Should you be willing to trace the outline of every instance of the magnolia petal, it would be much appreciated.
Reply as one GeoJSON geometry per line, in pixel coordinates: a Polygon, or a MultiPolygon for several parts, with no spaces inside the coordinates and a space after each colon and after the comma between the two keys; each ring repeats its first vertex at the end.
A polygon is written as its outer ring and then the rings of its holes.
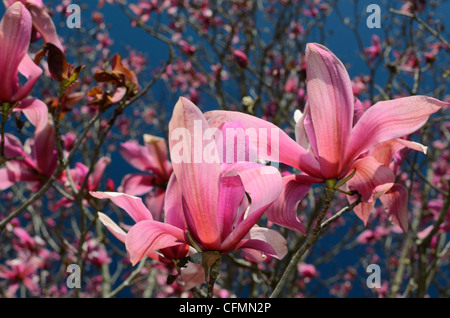
{"type": "Polygon", "coordinates": [[[427,147],[419,143],[402,139],[394,139],[383,142],[376,145],[369,151],[369,155],[373,157],[382,164],[389,166],[391,163],[395,155],[401,150],[405,148],[416,150],[422,152],[426,155],[427,147]]]}
{"type": "Polygon", "coordinates": [[[165,193],[165,189],[157,187],[155,187],[152,191],[147,194],[144,199],[146,206],[148,206],[152,214],[154,220],[159,221],[163,221],[164,210],[163,205],[164,207],[165,193]]]}
{"type": "Polygon", "coordinates": [[[10,179],[10,173],[7,168],[3,168],[1,169],[0,170],[0,191],[6,190],[7,189],[13,185],[15,183],[11,180],[10,179]]]}
{"type": "Polygon", "coordinates": [[[399,227],[406,233],[408,232],[408,191],[405,187],[400,184],[394,184],[390,190],[380,197],[380,199],[389,217],[389,220],[395,225],[399,227]]]}
{"type": "Polygon", "coordinates": [[[369,156],[356,160],[350,170],[352,171],[356,168],[356,172],[352,178],[347,183],[348,190],[357,190],[361,196],[361,200],[364,202],[369,202],[374,201],[389,190],[394,185],[395,177],[391,169],[388,167],[379,163],[375,158],[369,156]]]}
{"type": "Polygon", "coordinates": [[[129,231],[126,236],[125,244],[130,257],[131,264],[135,265],[144,257],[150,253],[152,253],[164,248],[185,244],[184,239],[184,232],[180,228],[164,223],[149,220],[145,220],[135,224],[129,231]]]}
{"type": "MultiPolygon", "coordinates": [[[[126,243],[126,232],[121,228],[113,221],[106,215],[100,212],[98,212],[99,219],[108,229],[115,237],[121,241],[121,242],[126,243]]],[[[158,261],[167,263],[167,261],[161,254],[155,251],[151,251],[146,254],[146,256],[147,256],[158,261]]]]}
{"type": "Polygon", "coordinates": [[[273,204],[266,210],[265,214],[269,220],[272,222],[300,233],[306,236],[306,228],[298,218],[297,213],[298,215],[297,209],[299,202],[306,196],[313,184],[318,181],[306,176],[298,175],[283,176],[283,188],[281,194],[273,204]]]}
{"type": "Polygon", "coordinates": [[[105,214],[101,212],[98,212],[98,216],[100,221],[102,222],[104,226],[106,226],[111,233],[118,239],[122,242],[125,243],[126,236],[126,232],[121,228],[111,219],[105,214]]]}
{"type": "Polygon", "coordinates": [[[41,173],[47,176],[50,176],[56,168],[57,164],[57,155],[55,145],[55,135],[54,128],[48,123],[39,133],[35,135],[33,147],[34,147],[34,158],[41,173]]]}
{"type": "Polygon", "coordinates": [[[39,184],[39,178],[34,171],[35,167],[24,164],[21,160],[12,160],[6,162],[6,167],[9,173],[9,180],[14,182],[18,182],[22,181],[27,182],[28,187],[31,188],[38,182],[39,184]]]}
{"type": "Polygon", "coordinates": [[[35,134],[39,133],[47,126],[48,122],[48,108],[46,104],[40,100],[35,98],[27,99],[21,101],[18,107],[14,108],[13,111],[21,111],[30,122],[31,124],[35,126],[35,134]]]}
{"type": "MultiPolygon", "coordinates": [[[[296,120],[295,133],[295,141],[305,149],[311,151],[315,151],[316,147],[315,143],[312,147],[311,141],[310,142],[307,130],[311,127],[311,120],[310,116],[308,103],[306,103],[304,113],[302,113],[300,117],[297,122],[296,120]],[[313,149],[309,149],[312,148],[310,147],[315,148],[313,149]]],[[[315,136],[312,141],[315,142],[315,136]]]]}
{"type": "Polygon", "coordinates": [[[124,87],[117,87],[114,92],[112,96],[110,98],[110,103],[114,104],[119,102],[123,99],[127,92],[127,89],[124,87]]]}
{"type": "Polygon", "coordinates": [[[239,246],[242,249],[246,249],[259,251],[259,256],[253,252],[247,251],[247,255],[252,257],[254,261],[262,261],[265,259],[265,255],[269,255],[274,257],[278,259],[282,259],[288,252],[286,239],[282,235],[276,231],[270,229],[254,226],[249,232],[247,236],[243,240],[243,244],[239,246]]]}
{"type": "Polygon", "coordinates": [[[5,156],[8,158],[27,156],[26,152],[24,151],[23,146],[19,138],[11,134],[7,133],[5,133],[4,138],[5,138],[4,149],[5,156]]]}
{"type": "Polygon", "coordinates": [[[364,113],[366,109],[365,108],[363,104],[359,99],[355,98],[354,105],[354,111],[353,122],[353,126],[357,123],[364,113]]]}
{"type": "Polygon", "coordinates": [[[92,176],[91,188],[93,189],[97,189],[99,185],[104,172],[107,166],[110,164],[111,160],[109,157],[101,157],[97,162],[93,171],[92,176]]]}
{"type": "Polygon", "coordinates": [[[68,198],[67,198],[64,197],[59,200],[51,207],[51,211],[53,212],[57,210],[62,207],[70,207],[72,206],[74,202],[68,198]]]}
{"type": "Polygon", "coordinates": [[[219,183],[219,198],[217,212],[217,218],[219,229],[221,233],[221,240],[224,241],[228,235],[232,232],[234,224],[239,208],[243,199],[245,195],[245,190],[241,180],[238,176],[221,176],[219,183]]]}
{"type": "Polygon", "coordinates": [[[249,138],[251,144],[257,147],[258,151],[258,158],[276,162],[280,162],[296,168],[314,176],[321,176],[319,165],[317,161],[308,151],[298,144],[282,130],[275,125],[260,118],[239,112],[229,111],[212,111],[204,113],[211,127],[219,128],[226,122],[240,122],[243,126],[249,138]]]}
{"type": "Polygon", "coordinates": [[[154,176],[147,174],[135,173],[137,174],[128,174],[123,177],[121,184],[118,190],[121,192],[129,194],[129,195],[138,196],[149,193],[155,186],[154,183],[154,176]]]}
{"type": "Polygon", "coordinates": [[[218,228],[216,215],[217,207],[220,166],[219,158],[203,158],[203,151],[212,141],[208,142],[203,139],[204,133],[210,127],[199,108],[186,98],[181,97],[176,104],[169,125],[169,145],[172,165],[186,205],[185,213],[190,214],[186,216],[188,223],[192,221],[190,230],[196,232],[191,234],[196,237],[205,249],[212,250],[216,250],[220,245],[220,233],[218,228]],[[181,144],[182,148],[181,153],[179,148],[181,144]]]}
{"type": "Polygon", "coordinates": [[[168,177],[167,173],[170,173],[167,168],[168,164],[168,151],[166,142],[164,138],[147,134],[144,134],[144,143],[147,148],[154,170],[161,176],[168,177]]]}
{"type": "MultiPolygon", "coordinates": [[[[356,206],[352,209],[358,217],[360,219],[363,221],[364,225],[366,225],[369,219],[371,213],[375,204],[375,201],[370,202],[361,202],[356,206]]],[[[351,204],[357,200],[354,196],[347,196],[349,203],[351,204]]]]}
{"type": "Polygon", "coordinates": [[[233,230],[223,242],[222,247],[223,250],[228,250],[237,244],[256,223],[267,208],[271,204],[277,199],[282,189],[282,178],[277,168],[251,163],[237,163],[228,166],[224,171],[223,176],[239,176],[246,192],[250,198],[250,205],[243,218],[237,218],[240,223],[235,223],[233,230]]]}
{"type": "Polygon", "coordinates": [[[27,79],[27,82],[20,88],[18,90],[15,94],[12,99],[16,101],[16,100],[20,100],[26,97],[30,92],[32,88],[43,72],[41,68],[35,64],[33,60],[26,54],[22,60],[18,67],[18,71],[27,79]]]}
{"type": "Polygon", "coordinates": [[[186,266],[181,268],[180,273],[182,278],[185,283],[184,287],[187,291],[201,284],[205,283],[205,277],[204,270],[202,265],[190,262],[186,265],[186,266]]]}
{"type": "Polygon", "coordinates": [[[316,157],[318,158],[324,178],[329,179],[336,178],[339,174],[343,164],[344,157],[348,144],[353,123],[354,107],[354,99],[351,81],[346,69],[340,60],[328,49],[324,45],[309,43],[306,48],[306,60],[307,88],[309,109],[315,134],[315,140],[317,147],[316,157]]]}
{"type": "Polygon", "coordinates": [[[116,205],[124,210],[132,217],[134,221],[138,222],[146,220],[153,220],[152,215],[145,205],[143,203],[141,198],[129,195],[124,193],[114,192],[108,192],[90,191],[89,194],[94,197],[100,199],[109,199],[116,205]]]}
{"type": "Polygon", "coordinates": [[[137,142],[133,141],[128,141],[120,144],[120,153],[123,158],[132,166],[137,169],[141,171],[150,171],[152,166],[150,160],[150,155],[147,148],[138,144],[137,142]]]}
{"type": "Polygon", "coordinates": [[[186,229],[186,222],[184,216],[183,208],[182,203],[182,193],[180,187],[174,174],[172,174],[169,180],[165,194],[164,203],[165,223],[173,225],[182,229],[186,229]]]}
{"type": "Polygon", "coordinates": [[[433,98],[424,96],[411,96],[388,101],[379,102],[369,108],[362,116],[352,130],[349,147],[346,157],[346,161],[350,162],[380,142],[399,138],[414,132],[424,125],[430,115],[436,112],[442,107],[449,104],[433,98]]]}
{"type": "Polygon", "coordinates": [[[0,23],[0,67],[2,79],[2,84],[0,88],[0,101],[14,102],[18,100],[13,98],[18,89],[18,71],[19,65],[27,53],[30,41],[32,25],[30,14],[24,5],[19,2],[14,2],[6,11],[0,23]]]}
{"type": "Polygon", "coordinates": [[[27,8],[31,14],[33,26],[39,31],[43,38],[46,43],[50,43],[54,45],[62,52],[64,52],[64,48],[59,39],[56,30],[55,26],[50,16],[46,11],[45,7],[42,7],[38,4],[31,2],[27,2],[26,5],[27,8]]]}

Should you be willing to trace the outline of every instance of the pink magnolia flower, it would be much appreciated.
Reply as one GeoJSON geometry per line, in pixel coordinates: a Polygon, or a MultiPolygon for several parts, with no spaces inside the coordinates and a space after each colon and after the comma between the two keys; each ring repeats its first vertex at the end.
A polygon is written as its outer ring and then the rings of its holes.
{"type": "Polygon", "coordinates": [[[93,264],[95,266],[101,267],[103,264],[107,264],[111,263],[111,259],[108,255],[106,249],[105,251],[104,247],[97,239],[93,238],[89,238],[84,243],[82,247],[86,260],[93,264]]]}
{"type": "MultiPolygon", "coordinates": [[[[146,221],[156,222],[151,212],[143,203],[141,198],[118,192],[107,192],[91,191],[90,194],[94,197],[100,199],[110,199],[113,203],[127,212],[136,223],[135,226],[142,222],[148,222],[146,221]]],[[[185,257],[192,252],[187,244],[178,243],[173,246],[164,247],[164,240],[176,241],[169,237],[168,239],[163,235],[158,239],[162,243],[156,242],[153,245],[153,250],[145,251],[140,255],[130,254],[130,260],[134,265],[145,256],[158,261],[164,264],[174,266],[175,264],[174,260],[180,259],[185,257]]],[[[180,229],[185,228],[185,223],[178,214],[181,202],[169,199],[165,199],[172,202],[165,203],[165,218],[164,223],[158,221],[158,225],[162,228],[150,231],[145,235],[152,239],[157,239],[159,235],[164,232],[165,227],[176,227],[180,229]]],[[[125,243],[129,253],[129,247],[130,242],[124,229],[130,230],[129,226],[121,227],[105,214],[100,212],[98,214],[100,220],[116,238],[125,243]]],[[[204,274],[199,266],[194,265],[181,269],[181,273],[187,289],[189,289],[199,284],[204,282],[204,274]]]]}
{"type": "MultiPolygon", "coordinates": [[[[425,151],[426,147],[400,138],[414,132],[424,125],[430,115],[449,103],[425,96],[414,96],[379,102],[364,111],[361,103],[354,98],[351,81],[343,64],[332,52],[322,45],[310,43],[306,49],[307,95],[308,100],[305,110],[295,128],[296,141],[292,140],[287,134],[280,130],[279,137],[271,147],[278,147],[278,161],[300,170],[301,174],[283,177],[284,188],[281,195],[266,213],[271,221],[303,233],[305,229],[297,217],[297,205],[306,194],[313,183],[330,182],[334,184],[338,180],[344,179],[356,170],[348,185],[349,190],[356,190],[361,194],[363,202],[372,202],[391,189],[395,192],[385,197],[386,203],[394,217],[398,217],[395,211],[404,200],[397,200],[400,196],[404,199],[404,192],[399,188],[393,188],[395,177],[391,169],[387,166],[390,155],[395,154],[398,146],[425,151]],[[375,152],[378,158],[373,157],[375,152]]],[[[205,114],[208,119],[215,118],[216,123],[240,121],[245,128],[265,127],[272,129],[276,126],[259,118],[238,112],[222,111],[212,111],[205,114]]],[[[262,142],[260,135],[252,136],[252,143],[259,146],[262,142]]],[[[367,222],[367,214],[357,212],[358,206],[354,210],[363,221],[367,222]]],[[[265,159],[271,160],[271,156],[264,153],[265,159]]],[[[270,139],[267,144],[273,144],[270,139]]]]}
{"type": "Polygon", "coordinates": [[[118,191],[135,196],[146,195],[145,201],[150,208],[156,220],[162,220],[164,196],[168,182],[173,170],[170,162],[168,159],[168,151],[166,141],[160,137],[144,134],[144,147],[133,141],[124,142],[120,146],[120,154],[130,165],[145,173],[135,173],[127,174],[123,179],[118,191]]]}
{"type": "Polygon", "coordinates": [[[298,267],[298,271],[302,278],[307,282],[308,282],[312,279],[318,276],[319,274],[315,266],[311,264],[301,263],[298,267]]]}
{"type": "Polygon", "coordinates": [[[6,295],[11,298],[16,296],[16,293],[22,283],[35,297],[39,294],[39,285],[37,282],[38,278],[37,270],[41,267],[42,261],[37,257],[32,257],[24,259],[19,258],[11,260],[7,260],[4,265],[0,265],[0,277],[9,281],[8,287],[6,291],[6,295]]]}
{"type": "Polygon", "coordinates": [[[12,107],[12,111],[22,112],[36,128],[36,133],[42,130],[46,125],[48,118],[48,113],[47,106],[41,101],[35,98],[25,99],[42,73],[42,70],[35,64],[27,53],[30,41],[32,25],[31,15],[24,5],[19,2],[11,5],[6,11],[0,23],[0,73],[2,74],[0,82],[0,102],[7,103],[12,107]],[[20,88],[18,73],[22,74],[27,80],[24,85],[20,88]]]}
{"type": "MultiPolygon", "coordinates": [[[[126,233],[105,215],[100,213],[100,218],[115,236],[125,242],[132,264],[136,264],[146,255],[153,258],[171,260],[187,255],[189,247],[199,252],[214,251],[224,255],[238,249],[252,254],[252,259],[256,259],[255,250],[260,252],[260,259],[264,259],[264,254],[280,258],[286,254],[286,241],[280,234],[272,230],[255,225],[266,209],[278,196],[281,190],[281,176],[275,168],[248,162],[226,164],[221,162],[217,150],[220,145],[212,138],[217,130],[211,130],[207,121],[199,109],[191,101],[181,97],[175,106],[169,126],[169,141],[172,166],[174,171],[169,181],[164,204],[165,217],[164,222],[154,220],[151,214],[139,198],[120,193],[92,192],[91,195],[98,198],[108,198],[128,212],[137,223],[126,233]],[[197,161],[198,152],[194,151],[199,145],[204,153],[212,152],[212,157],[201,162],[197,161]],[[198,136],[200,132],[200,137],[209,136],[208,140],[191,140],[191,136],[198,136]]],[[[198,270],[182,271],[183,279],[190,281],[194,275],[198,284],[198,270]]]]}
{"type": "MultiPolygon", "coordinates": [[[[67,190],[68,194],[72,192],[72,188],[70,183],[73,182],[76,188],[80,191],[83,187],[90,191],[95,191],[99,190],[100,183],[103,176],[105,170],[112,160],[108,157],[101,157],[95,165],[93,170],[91,174],[89,174],[89,168],[81,162],[77,162],[74,168],[69,171],[69,175],[67,175],[66,171],[63,172],[58,181],[62,183],[67,190]]],[[[61,198],[52,208],[53,211],[63,206],[68,207],[72,206],[73,202],[72,200],[66,197],[61,198]]],[[[86,200],[83,204],[90,205],[86,200]]],[[[112,182],[108,180],[108,185],[112,182]]]]}
{"type": "Polygon", "coordinates": [[[19,159],[7,161],[4,168],[0,169],[0,176],[5,177],[0,179],[0,190],[6,189],[16,182],[25,181],[29,188],[34,190],[38,188],[52,175],[56,168],[57,164],[57,157],[54,136],[54,128],[48,124],[42,131],[26,141],[24,146],[17,137],[7,133],[5,135],[5,156],[9,158],[23,157],[19,159]]]}
{"type": "Polygon", "coordinates": [[[38,236],[32,237],[21,227],[14,227],[12,231],[17,237],[17,240],[13,241],[13,245],[15,250],[19,252],[25,250],[32,253],[37,253],[41,248],[45,246],[45,242],[39,237],[38,236]]]}
{"type": "Polygon", "coordinates": [[[378,35],[374,34],[375,35],[372,35],[371,43],[372,45],[368,47],[364,48],[363,52],[368,58],[371,63],[382,53],[381,41],[378,35]]]}

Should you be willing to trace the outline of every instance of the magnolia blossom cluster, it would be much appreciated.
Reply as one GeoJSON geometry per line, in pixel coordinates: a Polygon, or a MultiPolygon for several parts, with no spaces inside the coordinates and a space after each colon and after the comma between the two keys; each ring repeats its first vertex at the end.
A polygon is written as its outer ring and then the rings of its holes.
{"type": "MultiPolygon", "coordinates": [[[[263,214],[272,222],[306,235],[305,225],[297,218],[297,206],[314,184],[325,183],[330,187],[340,187],[346,191],[350,203],[355,202],[354,193],[359,193],[362,202],[353,209],[358,217],[366,224],[377,199],[381,201],[390,221],[404,231],[408,231],[408,193],[403,185],[395,182],[392,160],[402,149],[412,149],[426,153],[427,146],[402,138],[414,132],[426,123],[429,116],[447,104],[428,96],[415,96],[380,102],[366,109],[354,96],[351,81],[344,66],[334,54],[321,44],[309,43],[306,49],[306,62],[308,105],[297,121],[294,140],[270,122],[243,113],[230,111],[211,111],[204,114],[191,101],[182,97],[175,106],[169,126],[169,152],[172,164],[154,175],[164,175],[167,183],[163,205],[155,204],[153,213],[148,210],[140,198],[123,193],[109,192],[91,192],[92,196],[102,199],[107,198],[128,212],[136,223],[126,232],[104,214],[100,214],[101,220],[117,238],[124,242],[133,265],[146,256],[169,263],[195,253],[207,254],[213,252],[222,255],[240,248],[249,260],[262,261],[268,256],[282,258],[287,252],[285,239],[275,231],[256,225],[263,214]],[[233,139],[218,138],[219,133],[232,125],[244,132],[259,129],[257,133],[244,134],[244,153],[256,149],[258,159],[275,160],[300,170],[300,174],[281,175],[275,168],[262,165],[256,161],[237,160],[231,164],[217,148],[238,149],[236,134],[233,139]],[[194,138],[196,130],[209,136],[209,140],[194,138]],[[207,150],[211,160],[202,160],[201,154],[207,150]],[[270,132],[276,129],[277,135],[261,133],[261,127],[270,132]],[[175,134],[181,127],[187,134],[175,134]]],[[[165,148],[161,139],[157,153],[147,138],[147,149],[133,144],[126,144],[126,157],[142,170],[154,169],[150,163],[144,168],[150,150],[160,166],[167,165],[165,148]],[[131,148],[135,154],[130,155],[131,148]]],[[[204,282],[214,261],[206,267],[205,260],[200,265],[192,262],[178,268],[188,287],[204,282]]],[[[139,176],[140,184],[133,184],[134,188],[144,187],[149,182],[139,176]]]]}

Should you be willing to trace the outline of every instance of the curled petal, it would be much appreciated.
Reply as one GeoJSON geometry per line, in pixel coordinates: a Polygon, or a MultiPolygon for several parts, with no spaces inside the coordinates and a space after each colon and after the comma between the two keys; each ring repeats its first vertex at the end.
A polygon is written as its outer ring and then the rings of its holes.
{"type": "Polygon", "coordinates": [[[399,184],[394,184],[390,190],[386,193],[380,197],[383,206],[388,214],[389,220],[395,225],[401,228],[406,234],[408,230],[408,206],[407,208],[408,200],[408,193],[407,189],[403,186],[399,184]]]}
{"type": "Polygon", "coordinates": [[[306,236],[306,228],[298,218],[298,204],[307,194],[314,182],[319,181],[307,176],[296,175],[283,176],[283,189],[280,195],[266,211],[265,214],[270,221],[277,224],[300,233],[306,236]]]}
{"type": "Polygon", "coordinates": [[[141,259],[150,253],[152,253],[164,248],[185,244],[184,239],[184,232],[180,228],[167,224],[155,221],[145,220],[135,224],[126,235],[126,247],[129,254],[131,263],[134,265],[138,263],[141,259]]]}
{"type": "Polygon", "coordinates": [[[239,247],[249,256],[255,261],[262,261],[265,259],[265,255],[269,255],[274,257],[278,259],[282,259],[288,252],[286,239],[282,235],[276,231],[270,229],[254,226],[242,241],[242,245],[239,247]],[[255,253],[255,251],[259,251],[259,253],[255,253]],[[244,251],[249,250],[251,251],[244,251]]]}
{"type": "Polygon", "coordinates": [[[270,204],[275,201],[281,192],[282,188],[282,178],[277,168],[251,163],[237,163],[229,166],[224,170],[223,176],[239,176],[245,191],[250,198],[250,205],[243,216],[242,222],[234,224],[234,229],[223,242],[221,247],[224,251],[233,248],[256,223],[260,218],[270,204]]]}
{"type": "Polygon", "coordinates": [[[425,154],[427,153],[427,147],[419,143],[402,139],[395,139],[382,142],[376,145],[369,151],[369,155],[373,157],[378,161],[384,165],[389,166],[397,153],[402,149],[407,148],[419,151],[425,154]]]}
{"type": "Polygon", "coordinates": [[[58,37],[55,26],[50,16],[44,7],[32,2],[27,2],[26,6],[30,13],[31,13],[33,26],[39,31],[43,38],[46,43],[50,43],[54,45],[62,52],[64,52],[64,49],[58,37]]]}
{"type": "Polygon", "coordinates": [[[48,108],[46,104],[40,100],[35,98],[27,99],[23,100],[18,104],[20,105],[12,110],[17,111],[22,111],[25,116],[35,127],[35,134],[39,133],[47,126],[48,120],[48,108]]]}
{"type": "Polygon", "coordinates": [[[18,71],[28,80],[22,87],[17,90],[12,99],[15,101],[20,100],[26,97],[29,93],[36,82],[42,73],[43,72],[41,68],[35,64],[33,60],[26,53],[24,57],[18,67],[18,71]]]}
{"type": "Polygon", "coordinates": [[[152,191],[147,194],[144,200],[145,200],[145,204],[149,207],[152,214],[154,220],[159,221],[163,221],[164,210],[163,208],[165,197],[165,189],[161,188],[154,188],[152,191]]]}
{"type": "Polygon", "coordinates": [[[390,168],[379,163],[375,158],[369,156],[355,161],[352,167],[352,172],[356,167],[356,172],[352,178],[347,183],[348,190],[357,190],[361,195],[361,200],[365,202],[370,202],[375,200],[385,193],[394,185],[395,177],[391,169],[390,168]]]}
{"type": "MultiPolygon", "coordinates": [[[[302,112],[296,122],[295,131],[295,138],[296,142],[304,148],[304,149],[312,151],[316,151],[317,147],[315,144],[311,146],[311,142],[308,136],[308,130],[312,129],[311,119],[311,115],[310,117],[308,102],[305,106],[304,114],[302,112]]],[[[315,142],[315,136],[311,141],[315,142]]]]}
{"type": "Polygon", "coordinates": [[[100,212],[98,212],[99,219],[108,229],[114,236],[122,242],[125,243],[126,233],[122,228],[121,228],[112,220],[105,214],[100,212]]]}
{"type": "Polygon", "coordinates": [[[114,204],[123,209],[137,222],[145,220],[153,220],[151,213],[143,203],[141,198],[129,195],[124,193],[113,192],[109,192],[89,191],[90,195],[96,198],[101,199],[110,199],[114,204]]]}
{"type": "Polygon", "coordinates": [[[128,174],[123,177],[119,191],[125,193],[135,196],[138,196],[149,193],[154,187],[154,176],[147,174],[143,174],[138,173],[134,174],[128,174]]]}
{"type": "MultiPolygon", "coordinates": [[[[375,204],[375,200],[371,202],[361,202],[356,206],[355,206],[353,210],[358,217],[360,219],[363,221],[364,225],[366,225],[369,219],[371,213],[375,204]]],[[[351,204],[356,201],[356,200],[355,196],[347,196],[349,203],[351,204]]]]}
{"type": "Polygon", "coordinates": [[[224,176],[220,178],[219,185],[219,198],[217,214],[217,219],[222,241],[232,232],[236,218],[240,209],[245,209],[246,207],[240,207],[242,201],[245,195],[245,190],[241,180],[238,176],[224,176]]]}

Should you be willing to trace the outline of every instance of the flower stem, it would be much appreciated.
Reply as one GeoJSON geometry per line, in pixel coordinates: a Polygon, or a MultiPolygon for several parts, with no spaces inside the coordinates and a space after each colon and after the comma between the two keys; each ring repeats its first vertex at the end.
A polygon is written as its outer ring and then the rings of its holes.
{"type": "Polygon", "coordinates": [[[319,214],[316,219],[316,223],[313,229],[308,233],[306,238],[303,244],[297,251],[290,261],[280,280],[278,282],[275,288],[269,298],[274,298],[278,296],[282,290],[287,281],[289,277],[297,266],[299,262],[312,245],[316,242],[319,237],[321,233],[322,227],[322,222],[330,206],[330,204],[334,196],[335,192],[334,182],[331,180],[327,180],[325,192],[324,204],[319,214]]]}

